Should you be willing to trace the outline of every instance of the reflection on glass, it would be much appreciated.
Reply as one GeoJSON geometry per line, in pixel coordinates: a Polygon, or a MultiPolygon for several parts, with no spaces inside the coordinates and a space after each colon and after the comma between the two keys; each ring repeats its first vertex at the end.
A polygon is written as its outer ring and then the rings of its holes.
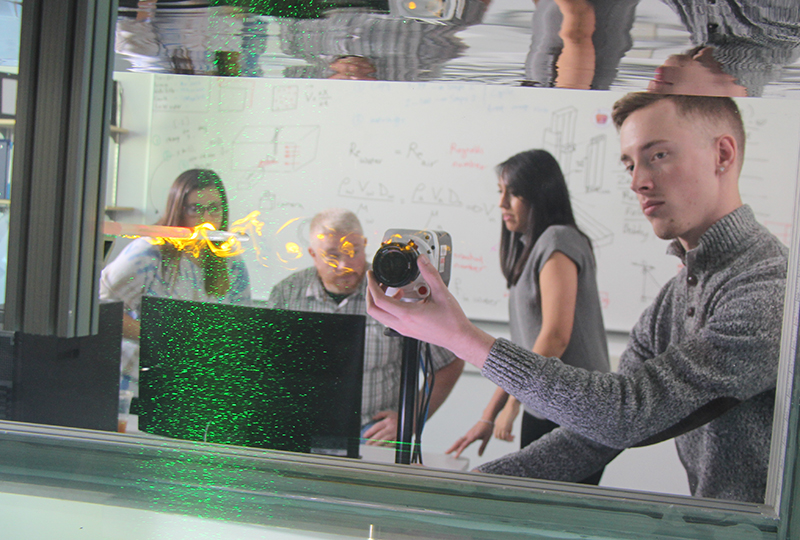
{"type": "MultiPolygon", "coordinates": [[[[557,159],[569,187],[577,224],[592,240],[598,267],[599,296],[607,329],[626,332],[676,271],[630,191],[630,180],[619,163],[619,143],[609,115],[612,96],[607,93],[464,85],[346,83],[324,80],[290,80],[117,73],[125,101],[122,124],[132,133],[121,145],[119,193],[127,192],[122,201],[149,201],[128,222],[153,223],[163,218],[163,202],[175,177],[190,168],[213,169],[224,179],[231,220],[260,211],[261,234],[251,233],[240,260],[246,265],[254,305],[286,308],[341,312],[363,301],[365,262],[387,228],[408,227],[453,231],[452,290],[472,318],[503,322],[508,315],[505,284],[497,263],[496,245],[502,217],[497,204],[495,164],[538,141],[557,159]],[[362,232],[331,226],[317,230],[311,221],[321,210],[342,207],[356,215],[362,232]],[[331,287],[324,286],[327,273],[332,273],[331,287]],[[346,294],[357,287],[360,297],[346,294]],[[357,237],[367,237],[366,247],[357,237]]],[[[784,239],[793,218],[784,193],[793,188],[792,171],[797,159],[797,131],[768,145],[756,144],[775,131],[783,131],[793,120],[769,102],[756,100],[744,109],[746,129],[753,143],[748,150],[752,165],[745,178],[783,178],[782,188],[752,196],[759,183],[747,184],[747,198],[775,234],[784,239]],[[789,158],[771,160],[773,150],[789,158]]],[[[461,463],[446,462],[445,450],[478,419],[494,387],[464,374],[431,420],[423,436],[424,464],[432,466],[436,454],[446,466],[459,467],[461,463]]],[[[365,439],[394,440],[385,412],[396,413],[397,404],[381,405],[363,390],[361,426],[365,439]]],[[[396,374],[380,369],[373,350],[365,363],[364,384],[371,392],[379,385],[396,395],[396,374]],[[366,382],[387,374],[390,383],[366,382]]],[[[464,452],[473,468],[515,450],[517,445],[493,440],[479,459],[474,445],[464,452]]],[[[218,201],[191,201],[188,212],[204,219],[220,208],[218,201]]],[[[667,492],[688,493],[685,476],[669,441],[674,460],[670,475],[685,483],[682,488],[661,488],[667,492]]],[[[620,486],[610,463],[601,485],[620,486]]],[[[365,445],[359,451],[366,460],[370,450],[388,450],[365,445]]],[[[440,369],[435,381],[445,381],[440,369]]]]}
{"type": "Polygon", "coordinates": [[[619,62],[633,44],[630,32],[634,22],[635,10],[639,0],[604,0],[569,2],[558,0],[539,0],[533,14],[530,52],[526,61],[526,84],[534,86],[552,86],[568,88],[607,90],[616,77],[619,62]]]}
{"type": "Polygon", "coordinates": [[[722,0],[696,7],[694,0],[538,0],[518,6],[474,0],[416,2],[397,0],[389,2],[310,3],[310,12],[299,14],[272,2],[121,2],[116,43],[119,70],[234,76],[412,81],[475,81],[513,85],[549,86],[592,89],[647,89],[655,91],[758,96],[766,92],[780,95],[797,86],[799,7],[790,0],[722,0]]]}
{"type": "Polygon", "coordinates": [[[792,0],[779,0],[700,2],[692,0],[663,0],[677,12],[690,34],[694,48],[683,54],[670,56],[657,71],[647,90],[663,93],[738,96],[761,96],[766,83],[779,80],[785,66],[794,63],[800,56],[800,6],[792,0]]]}

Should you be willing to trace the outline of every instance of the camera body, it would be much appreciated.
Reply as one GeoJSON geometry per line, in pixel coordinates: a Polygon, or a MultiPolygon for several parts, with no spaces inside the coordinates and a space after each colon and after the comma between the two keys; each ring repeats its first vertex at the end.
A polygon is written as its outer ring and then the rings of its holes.
{"type": "Polygon", "coordinates": [[[420,275],[416,259],[421,255],[426,255],[440,274],[445,284],[449,283],[451,266],[452,248],[451,236],[447,232],[437,231],[398,229],[391,229],[386,231],[380,247],[373,258],[373,273],[378,281],[390,288],[402,290],[404,299],[417,300],[426,298],[430,293],[430,289],[420,275]]]}

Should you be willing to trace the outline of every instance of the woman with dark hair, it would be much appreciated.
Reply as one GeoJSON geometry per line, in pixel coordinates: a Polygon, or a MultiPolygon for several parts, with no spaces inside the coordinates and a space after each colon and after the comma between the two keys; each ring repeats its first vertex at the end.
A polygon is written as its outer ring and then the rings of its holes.
{"type": "MultiPolygon", "coordinates": [[[[530,150],[514,155],[496,168],[500,198],[499,204],[503,219],[500,247],[500,263],[509,291],[509,315],[511,340],[544,356],[560,358],[565,363],[591,370],[609,371],[608,352],[596,281],[595,262],[590,240],[576,225],[564,176],[555,158],[545,150],[530,150]]],[[[513,441],[512,425],[519,412],[519,402],[498,387],[479,421],[447,451],[459,454],[475,440],[483,440],[477,454],[481,456],[493,433],[499,439],[513,441]]],[[[522,419],[521,448],[526,446],[558,426],[554,423],[525,411],[522,419]]],[[[583,482],[598,484],[601,470],[583,482]]]]}
{"type": "MultiPolygon", "coordinates": [[[[218,257],[206,245],[200,249],[198,256],[180,250],[170,242],[154,243],[151,239],[139,238],[130,243],[102,272],[100,282],[100,299],[124,302],[121,388],[137,389],[139,356],[140,312],[142,299],[144,295],[214,303],[249,304],[251,299],[248,273],[243,261],[237,257],[218,257]]],[[[228,201],[222,181],[214,171],[203,169],[192,169],[181,173],[170,188],[164,214],[157,225],[193,228],[205,222],[211,223],[216,230],[226,230],[228,225],[228,201]]]]}

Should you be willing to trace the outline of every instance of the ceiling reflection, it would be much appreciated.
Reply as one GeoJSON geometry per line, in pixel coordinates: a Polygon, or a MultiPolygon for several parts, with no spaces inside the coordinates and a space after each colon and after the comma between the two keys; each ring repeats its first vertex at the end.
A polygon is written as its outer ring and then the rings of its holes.
{"type": "Polygon", "coordinates": [[[146,1],[121,0],[116,36],[117,70],[132,71],[254,77],[324,78],[399,81],[451,81],[568,88],[632,90],[741,96],[800,97],[800,9],[796,0],[506,0],[316,0],[302,4],[286,0],[146,1]]]}

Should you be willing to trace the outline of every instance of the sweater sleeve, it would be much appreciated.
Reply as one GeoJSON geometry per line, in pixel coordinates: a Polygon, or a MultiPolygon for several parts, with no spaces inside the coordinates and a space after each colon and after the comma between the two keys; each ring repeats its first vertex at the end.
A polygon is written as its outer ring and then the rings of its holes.
{"type": "Polygon", "coordinates": [[[600,470],[619,454],[621,450],[610,448],[562,428],[557,428],[538,439],[519,451],[508,454],[498,459],[485,463],[478,467],[479,472],[567,482],[580,482],[600,470]]]}
{"type": "Polygon", "coordinates": [[[700,328],[681,337],[665,336],[660,325],[668,325],[656,315],[662,310],[647,310],[634,329],[629,347],[623,355],[619,373],[592,372],[563,364],[559,359],[542,357],[502,339],[496,341],[483,368],[483,374],[537,413],[582,436],[613,448],[626,448],[668,433],[672,436],[689,430],[711,420],[735,404],[774,388],[776,379],[786,267],[777,262],[763,265],[726,283],[709,302],[706,321],[700,328]]]}
{"type": "Polygon", "coordinates": [[[126,314],[138,319],[142,297],[147,287],[156,277],[161,261],[161,256],[158,247],[149,243],[146,239],[142,238],[133,241],[110,263],[104,268],[101,274],[99,296],[101,300],[114,300],[123,302],[126,314]]]}

